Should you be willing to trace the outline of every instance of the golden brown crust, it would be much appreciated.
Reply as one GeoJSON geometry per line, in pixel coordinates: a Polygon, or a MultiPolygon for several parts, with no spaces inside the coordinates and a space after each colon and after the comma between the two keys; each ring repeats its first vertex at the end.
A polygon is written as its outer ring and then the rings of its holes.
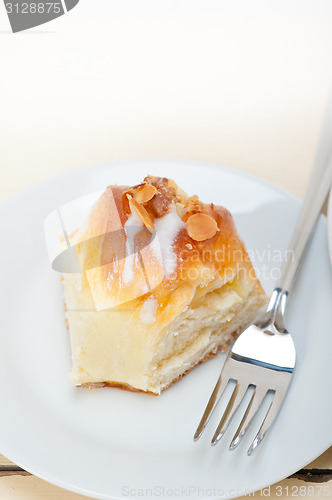
{"type": "Polygon", "coordinates": [[[85,388],[90,390],[92,389],[108,387],[114,388],[131,392],[150,394],[154,396],[157,396],[157,394],[150,391],[146,391],[139,389],[136,388],[128,384],[113,382],[105,381],[107,382],[93,383],[86,383],[78,385],[77,387],[80,387],[85,388]]]}
{"type": "Polygon", "coordinates": [[[175,183],[165,178],[155,178],[149,175],[142,183],[135,187],[121,186],[109,186],[93,208],[85,233],[81,237],[85,240],[82,244],[83,267],[86,271],[87,285],[91,287],[95,302],[103,309],[125,303],[137,298],[138,306],[142,300],[146,299],[147,275],[150,287],[160,304],[167,304],[167,296],[184,283],[193,288],[206,286],[211,280],[230,281],[232,273],[235,275],[239,269],[249,273],[253,281],[257,281],[253,268],[243,243],[237,233],[231,214],[224,207],[202,203],[196,195],[189,197],[176,187],[175,183]],[[123,276],[127,236],[124,226],[131,214],[130,203],[136,189],[146,185],[156,187],[156,194],[143,205],[133,201],[143,209],[135,212],[147,215],[141,219],[144,227],[135,237],[135,243],[141,250],[140,259],[136,259],[132,272],[133,282],[128,286],[123,276]],[[176,259],[176,269],[170,274],[165,273],[165,261],[161,262],[149,248],[155,235],[150,232],[158,221],[170,212],[172,206],[181,227],[171,243],[172,252],[176,259]],[[205,217],[216,224],[216,230],[202,238],[192,238],[185,224],[198,214],[205,217]]]}
{"type": "MultiPolygon", "coordinates": [[[[243,243],[237,233],[231,214],[223,207],[201,202],[196,195],[189,197],[170,179],[148,176],[142,183],[135,186],[109,186],[94,206],[87,222],[75,235],[77,241],[84,271],[79,299],[84,304],[89,303],[90,312],[110,309],[124,319],[130,330],[128,339],[125,326],[123,332],[125,349],[119,351],[119,359],[125,361],[132,357],[132,364],[136,367],[136,353],[131,347],[132,343],[150,348],[146,359],[142,356],[147,367],[161,335],[176,318],[191,305],[197,306],[205,295],[224,289],[226,295],[230,290],[245,303],[252,289],[258,306],[267,297],[257,278],[243,243]],[[175,264],[168,271],[165,250],[170,250],[175,264]],[[140,333],[139,338],[135,337],[134,323],[140,333]],[[157,238],[157,246],[152,247],[153,238],[157,238]],[[130,236],[130,227],[135,235],[130,236]],[[129,273],[126,266],[129,262],[129,273]]],[[[125,369],[118,371],[117,362],[110,371],[101,350],[93,358],[93,363],[89,358],[83,377],[78,368],[85,365],[79,355],[73,355],[73,379],[76,383],[100,379],[99,383],[82,383],[81,387],[113,387],[133,392],[156,393],[142,390],[133,386],[153,388],[158,392],[158,387],[146,382],[147,369],[138,364],[135,375],[128,375],[125,369]],[[100,360],[104,360],[104,365],[99,369],[100,360]]],[[[198,364],[217,354],[218,350],[226,348],[225,341],[217,347],[206,347],[212,351],[166,386],[163,390],[171,386],[198,364]]],[[[108,332],[107,314],[104,321],[96,321],[96,331],[108,332]]],[[[225,337],[243,320],[244,316],[232,325],[228,325],[225,337]]],[[[121,320],[113,333],[122,330],[121,320]]],[[[104,344],[112,345],[106,334],[104,344]]],[[[111,342],[117,343],[116,335],[111,342]]],[[[177,374],[182,369],[178,365],[177,374]]],[[[231,337],[236,337],[238,330],[231,337]]]]}

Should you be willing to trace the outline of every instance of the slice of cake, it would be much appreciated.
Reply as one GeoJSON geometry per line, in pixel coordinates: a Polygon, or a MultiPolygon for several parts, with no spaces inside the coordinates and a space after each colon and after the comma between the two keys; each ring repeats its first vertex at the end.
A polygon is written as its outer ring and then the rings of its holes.
{"type": "Polygon", "coordinates": [[[63,278],[67,320],[71,339],[72,359],[72,380],[75,385],[90,387],[104,385],[159,394],[197,365],[222,349],[252,320],[259,309],[266,304],[267,298],[257,278],[243,243],[237,234],[231,215],[225,208],[201,202],[197,196],[188,197],[172,180],[149,176],[138,186],[109,186],[93,207],[85,224],[70,236],[70,243],[77,246],[82,268],[81,274],[64,274],[63,278]]]}

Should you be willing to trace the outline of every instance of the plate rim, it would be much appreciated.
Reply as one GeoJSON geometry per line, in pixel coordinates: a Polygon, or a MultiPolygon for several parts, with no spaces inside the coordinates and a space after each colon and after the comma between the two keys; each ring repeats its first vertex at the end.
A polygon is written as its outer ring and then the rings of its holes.
{"type": "Polygon", "coordinates": [[[332,186],[329,193],[329,196],[327,210],[327,216],[326,214],[327,220],[327,234],[329,253],[331,266],[332,264],[332,186]]]}
{"type": "MultiPolygon", "coordinates": [[[[118,166],[129,166],[136,163],[145,163],[149,164],[158,163],[181,163],[185,166],[189,167],[190,165],[203,168],[204,167],[220,170],[238,175],[259,183],[271,188],[280,193],[290,197],[294,201],[301,202],[302,198],[289,191],[285,188],[263,178],[256,174],[250,173],[237,168],[226,165],[213,162],[209,162],[171,157],[164,157],[146,158],[142,158],[114,160],[114,161],[83,165],[67,171],[53,174],[30,185],[12,194],[0,202],[0,211],[4,205],[17,201],[15,199],[33,192],[56,181],[82,173],[82,174],[99,169],[110,168],[114,168],[118,166]]],[[[320,214],[325,217],[325,214],[320,214]]]]}

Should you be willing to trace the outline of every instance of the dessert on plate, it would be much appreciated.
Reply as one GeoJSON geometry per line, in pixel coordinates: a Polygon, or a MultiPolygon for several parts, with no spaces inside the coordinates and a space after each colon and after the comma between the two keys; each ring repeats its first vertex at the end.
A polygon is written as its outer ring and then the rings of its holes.
{"type": "Polygon", "coordinates": [[[259,309],[266,304],[267,297],[257,278],[243,243],[237,233],[231,214],[223,207],[201,202],[197,196],[189,196],[170,179],[148,176],[137,186],[109,186],[94,205],[85,223],[69,236],[70,244],[77,246],[82,272],[63,275],[64,293],[66,308],[66,318],[70,335],[72,356],[72,381],[77,386],[110,386],[156,394],[169,387],[197,365],[223,349],[254,317],[259,309]]]}

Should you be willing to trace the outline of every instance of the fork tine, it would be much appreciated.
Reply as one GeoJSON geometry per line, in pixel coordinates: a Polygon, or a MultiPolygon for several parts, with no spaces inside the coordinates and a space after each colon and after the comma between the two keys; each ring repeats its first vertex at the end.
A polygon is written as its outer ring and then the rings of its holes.
{"type": "Polygon", "coordinates": [[[230,444],[229,449],[234,450],[238,445],[242,439],[261,404],[266,396],[267,390],[260,387],[256,386],[249,403],[245,413],[233,438],[230,444]]]}
{"type": "Polygon", "coordinates": [[[226,409],[222,417],[213,437],[211,443],[212,445],[216,445],[227,430],[228,426],[232,419],[244,396],[248,388],[248,384],[244,384],[237,382],[236,386],[230,399],[226,409]]]}
{"type": "Polygon", "coordinates": [[[248,455],[251,456],[255,450],[263,440],[266,435],[278,412],[280,408],[284,398],[285,393],[281,390],[275,392],[273,399],[271,403],[261,426],[256,436],[250,446],[247,452],[248,455]]]}
{"type": "Polygon", "coordinates": [[[223,369],[218,379],[215,387],[211,395],[203,415],[194,435],[194,441],[196,441],[200,438],[212,413],[220,399],[229,381],[229,377],[222,377],[224,370],[223,369]]]}

